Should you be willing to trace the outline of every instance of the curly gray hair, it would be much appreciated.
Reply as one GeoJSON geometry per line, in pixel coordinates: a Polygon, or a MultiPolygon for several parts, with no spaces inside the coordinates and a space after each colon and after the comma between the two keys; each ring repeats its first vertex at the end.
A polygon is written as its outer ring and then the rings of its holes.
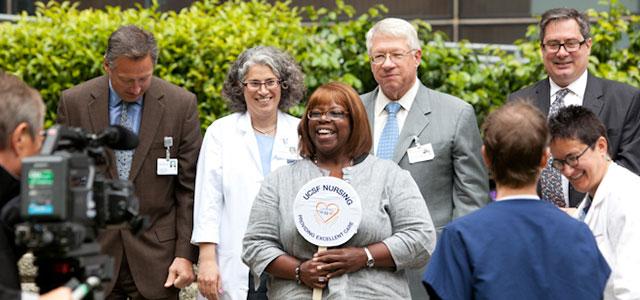
{"type": "Polygon", "coordinates": [[[246,102],[243,91],[244,87],[242,83],[250,68],[255,65],[264,65],[269,67],[280,81],[281,93],[281,98],[279,104],[279,109],[284,111],[300,102],[305,93],[304,76],[299,66],[291,56],[285,52],[273,47],[262,46],[258,46],[246,50],[238,57],[231,67],[228,73],[222,89],[222,96],[227,100],[229,110],[236,112],[245,112],[247,108],[246,102]]]}

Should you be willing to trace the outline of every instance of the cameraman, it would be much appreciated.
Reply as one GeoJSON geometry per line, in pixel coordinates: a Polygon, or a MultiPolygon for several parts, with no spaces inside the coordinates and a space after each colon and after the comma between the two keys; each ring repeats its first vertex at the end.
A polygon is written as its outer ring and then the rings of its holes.
{"type": "Polygon", "coordinates": [[[15,76],[7,74],[0,70],[0,206],[1,210],[0,221],[0,271],[0,299],[71,299],[71,290],[66,287],[61,287],[41,296],[33,293],[21,292],[17,261],[24,252],[14,244],[14,225],[19,222],[21,158],[37,154],[42,144],[42,136],[38,133],[42,130],[45,107],[38,92],[27,85],[15,76]]]}

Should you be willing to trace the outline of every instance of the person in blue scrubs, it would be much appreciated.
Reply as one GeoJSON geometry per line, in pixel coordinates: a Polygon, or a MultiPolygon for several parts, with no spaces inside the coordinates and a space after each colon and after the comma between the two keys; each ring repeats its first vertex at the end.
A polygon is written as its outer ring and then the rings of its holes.
{"type": "Polygon", "coordinates": [[[597,247],[595,239],[588,227],[549,203],[540,200],[536,192],[536,183],[549,158],[548,144],[549,136],[546,118],[533,105],[515,100],[505,105],[488,116],[483,125],[483,141],[482,154],[485,164],[496,183],[496,201],[475,212],[450,222],[442,232],[423,278],[423,282],[432,299],[601,299],[611,270],[597,247]]]}

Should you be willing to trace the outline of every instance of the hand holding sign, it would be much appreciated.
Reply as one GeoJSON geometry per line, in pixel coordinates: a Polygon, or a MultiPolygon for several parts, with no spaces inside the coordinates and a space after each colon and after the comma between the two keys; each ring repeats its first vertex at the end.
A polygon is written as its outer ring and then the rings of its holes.
{"type": "MultiPolygon", "coordinates": [[[[319,246],[318,252],[325,251],[327,247],[337,246],[345,243],[356,233],[360,222],[362,213],[360,199],[354,188],[344,180],[333,177],[319,177],[308,182],[299,191],[294,202],[294,221],[299,233],[309,242],[319,246]]],[[[313,300],[321,299],[322,289],[314,289],[313,300]]],[[[327,282],[327,277],[318,277],[318,281],[327,282]]]]}
{"type": "Polygon", "coordinates": [[[338,248],[316,253],[314,256],[313,261],[321,265],[321,270],[326,272],[326,278],[332,278],[340,276],[346,273],[354,272],[366,267],[366,260],[367,262],[366,254],[363,247],[345,247],[343,248],[338,248]]]}
{"type": "Polygon", "coordinates": [[[321,277],[328,279],[329,272],[326,270],[320,270],[317,268],[325,264],[324,263],[316,262],[312,260],[308,260],[303,262],[300,266],[300,279],[303,284],[309,287],[322,290],[327,284],[327,280],[322,280],[321,277]]]}

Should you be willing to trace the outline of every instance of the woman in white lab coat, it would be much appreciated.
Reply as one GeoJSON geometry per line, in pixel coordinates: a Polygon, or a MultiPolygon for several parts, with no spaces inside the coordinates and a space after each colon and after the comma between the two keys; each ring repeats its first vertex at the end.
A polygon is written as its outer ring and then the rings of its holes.
{"type": "Polygon", "coordinates": [[[576,190],[587,194],[575,212],[575,216],[585,222],[591,228],[601,252],[612,270],[604,292],[604,299],[640,299],[640,177],[612,161],[608,153],[608,142],[604,125],[591,111],[580,106],[570,106],[562,109],[550,119],[551,147],[553,157],[553,166],[560,170],[576,190]]]}
{"type": "Polygon", "coordinates": [[[192,243],[199,246],[198,288],[201,295],[209,299],[263,299],[266,291],[264,284],[255,292],[249,285],[249,268],[241,261],[242,243],[253,201],[265,176],[270,172],[298,158],[298,142],[297,127],[300,120],[284,112],[300,101],[304,94],[303,75],[298,65],[291,56],[275,48],[259,46],[244,51],[230,68],[221,94],[228,100],[229,107],[234,113],[213,122],[206,131],[198,161],[196,179],[192,243]]]}

